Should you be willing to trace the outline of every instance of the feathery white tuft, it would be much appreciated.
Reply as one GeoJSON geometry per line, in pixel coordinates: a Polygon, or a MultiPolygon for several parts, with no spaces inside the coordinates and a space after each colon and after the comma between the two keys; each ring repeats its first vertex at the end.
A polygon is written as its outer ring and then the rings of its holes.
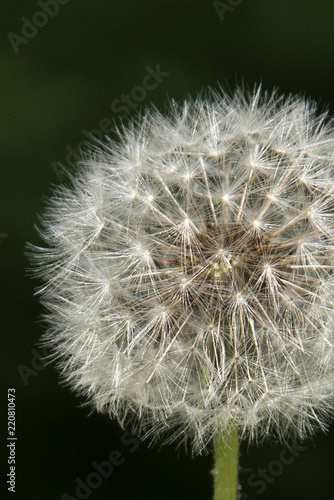
{"type": "Polygon", "coordinates": [[[213,434],[238,425],[244,438],[261,439],[271,433],[283,440],[292,435],[304,437],[318,427],[324,428],[333,407],[334,379],[334,250],[334,124],[324,115],[317,115],[315,104],[301,98],[265,93],[259,88],[249,95],[239,89],[232,98],[217,92],[180,105],[172,103],[167,117],[151,110],[121,132],[119,142],[110,141],[93,149],[89,158],[84,159],[70,185],[57,188],[44,216],[42,232],[47,248],[34,248],[35,269],[43,277],[42,300],[48,311],[49,329],[44,341],[52,345],[63,377],[75,391],[87,397],[99,411],[107,411],[123,424],[130,421],[152,438],[159,438],[168,430],[166,440],[192,441],[194,453],[207,449],[213,434]]]}

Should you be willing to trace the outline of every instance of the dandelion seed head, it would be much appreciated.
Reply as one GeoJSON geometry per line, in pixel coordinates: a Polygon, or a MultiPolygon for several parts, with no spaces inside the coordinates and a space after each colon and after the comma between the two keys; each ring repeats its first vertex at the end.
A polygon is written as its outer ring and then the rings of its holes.
{"type": "Polygon", "coordinates": [[[195,454],[207,449],[214,434],[237,425],[245,438],[261,440],[271,434],[284,441],[290,436],[305,437],[318,427],[324,428],[333,408],[334,376],[334,267],[334,128],[327,115],[318,115],[314,104],[298,97],[285,97],[256,90],[248,94],[239,88],[233,97],[217,93],[180,104],[172,103],[166,116],[151,110],[120,132],[120,139],[95,147],[83,161],[69,184],[56,189],[43,218],[41,231],[47,247],[33,249],[34,267],[43,280],[39,293],[46,308],[49,327],[43,341],[51,345],[63,378],[76,392],[85,396],[99,411],[108,412],[123,424],[130,423],[152,439],[191,441],[195,454]]]}

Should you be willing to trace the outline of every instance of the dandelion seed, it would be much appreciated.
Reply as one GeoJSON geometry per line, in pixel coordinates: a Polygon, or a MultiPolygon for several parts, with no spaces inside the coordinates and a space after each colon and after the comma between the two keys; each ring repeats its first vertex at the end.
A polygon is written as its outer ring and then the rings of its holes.
{"type": "Polygon", "coordinates": [[[258,90],[246,96],[241,89],[231,98],[217,93],[178,105],[173,102],[167,117],[153,110],[121,132],[119,141],[93,148],[90,157],[82,161],[70,186],[58,187],[44,216],[42,234],[47,246],[33,249],[37,272],[42,278],[41,298],[48,312],[49,329],[44,341],[52,347],[64,380],[102,411],[108,412],[123,424],[130,422],[146,435],[168,441],[190,440],[195,453],[208,449],[213,436],[237,428],[243,438],[262,439],[273,433],[281,441],[295,435],[303,438],[319,427],[323,429],[333,409],[334,375],[334,275],[333,271],[334,227],[334,124],[324,115],[317,115],[315,105],[297,97],[284,98],[258,90]]]}

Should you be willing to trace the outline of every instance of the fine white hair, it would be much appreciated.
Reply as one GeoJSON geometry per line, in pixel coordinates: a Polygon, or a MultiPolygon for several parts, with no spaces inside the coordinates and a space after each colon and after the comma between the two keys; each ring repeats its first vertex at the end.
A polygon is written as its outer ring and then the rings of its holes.
{"type": "Polygon", "coordinates": [[[282,441],[292,436],[304,437],[317,428],[324,428],[333,408],[334,370],[334,303],[334,128],[326,114],[318,114],[314,103],[303,98],[264,92],[259,86],[252,93],[239,89],[231,96],[215,91],[180,104],[172,102],[166,115],[151,109],[122,129],[117,140],[94,146],[65,185],[56,189],[43,216],[41,233],[46,243],[45,248],[33,247],[34,269],[43,278],[40,293],[49,326],[43,341],[51,346],[63,379],[95,406],[154,439],[190,441],[195,454],[206,450],[214,434],[238,426],[243,437],[260,440],[271,434],[282,441]]]}

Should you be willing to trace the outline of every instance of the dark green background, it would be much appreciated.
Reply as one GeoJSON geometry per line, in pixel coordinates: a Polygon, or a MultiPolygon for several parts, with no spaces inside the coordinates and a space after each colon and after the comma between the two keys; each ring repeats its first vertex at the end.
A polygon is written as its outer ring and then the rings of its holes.
{"type": "MultiPolygon", "coordinates": [[[[244,0],[220,19],[211,1],[195,0],[126,1],[122,0],[69,1],[25,44],[20,44],[16,54],[7,36],[10,31],[20,36],[25,17],[30,21],[41,8],[36,0],[2,1],[0,21],[1,183],[0,255],[2,296],[1,363],[2,370],[1,415],[6,416],[7,387],[15,387],[17,397],[17,496],[5,492],[5,497],[26,500],[57,500],[66,492],[75,499],[75,478],[85,480],[93,470],[92,463],[107,460],[111,450],[119,449],[126,459],[88,498],[103,500],[195,499],[211,500],[211,456],[193,459],[168,447],[148,450],[145,441],[133,453],[121,441],[123,431],[107,417],[89,413],[68,389],[59,386],[57,372],[50,366],[27,376],[26,386],[17,367],[33,369],[33,352],[43,330],[39,320],[41,309],[33,293],[34,283],[24,274],[28,264],[24,254],[26,241],[39,242],[34,226],[51,184],[57,184],[62,173],[55,166],[58,162],[66,164],[67,147],[75,148],[85,137],[82,131],[96,129],[103,117],[120,123],[120,116],[111,110],[110,104],[142,83],[148,66],[170,73],[130,114],[151,103],[162,109],[168,97],[183,98],[189,94],[194,95],[204,87],[221,85],[232,87],[243,82],[252,87],[257,81],[270,90],[277,85],[282,92],[302,92],[334,110],[334,2],[330,0],[244,0]]],[[[331,432],[304,443],[305,448],[261,494],[248,482],[250,475],[273,466],[283,448],[279,446],[242,447],[240,478],[245,492],[244,499],[261,500],[293,499],[314,500],[332,498],[334,485],[333,460],[334,427],[331,432]]],[[[2,483],[7,472],[5,425],[1,430],[2,483]]]]}

